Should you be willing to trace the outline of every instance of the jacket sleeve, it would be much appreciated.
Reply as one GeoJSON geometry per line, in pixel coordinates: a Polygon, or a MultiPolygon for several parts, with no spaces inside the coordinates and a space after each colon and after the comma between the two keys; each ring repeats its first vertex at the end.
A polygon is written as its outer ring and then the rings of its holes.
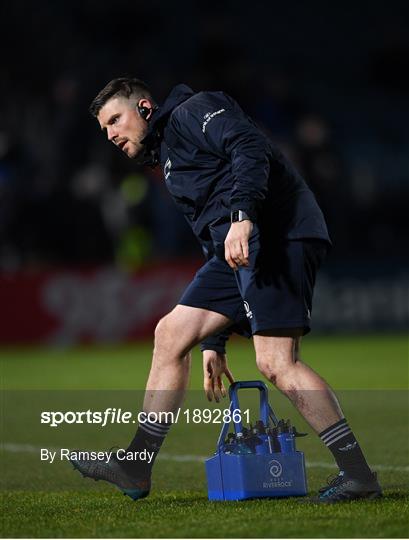
{"type": "Polygon", "coordinates": [[[200,349],[202,352],[206,350],[211,350],[223,354],[226,352],[225,347],[227,341],[232,332],[229,327],[221,332],[208,337],[200,344],[200,349]]]}
{"type": "Polygon", "coordinates": [[[174,126],[180,135],[189,137],[190,141],[203,151],[207,151],[229,161],[231,165],[233,180],[233,185],[230,196],[230,210],[244,210],[252,220],[256,221],[258,208],[267,195],[269,174],[270,170],[269,159],[271,152],[268,140],[252,121],[239,110],[232,108],[223,108],[216,109],[208,116],[201,117],[196,112],[192,113],[182,105],[174,116],[174,126]]]}

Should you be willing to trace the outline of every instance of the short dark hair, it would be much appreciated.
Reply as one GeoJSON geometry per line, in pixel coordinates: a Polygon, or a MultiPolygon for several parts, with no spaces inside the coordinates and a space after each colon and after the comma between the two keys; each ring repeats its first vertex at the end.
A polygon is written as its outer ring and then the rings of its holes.
{"type": "Polygon", "coordinates": [[[129,98],[134,95],[137,98],[147,98],[153,100],[148,86],[143,81],[136,78],[125,77],[121,77],[112,80],[99,92],[92,102],[89,108],[89,112],[96,118],[102,108],[112,97],[124,97],[129,98]]]}

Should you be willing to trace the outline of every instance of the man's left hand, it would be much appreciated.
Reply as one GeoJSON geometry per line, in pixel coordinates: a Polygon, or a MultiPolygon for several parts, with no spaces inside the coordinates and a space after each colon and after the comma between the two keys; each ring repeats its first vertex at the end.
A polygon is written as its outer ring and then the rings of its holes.
{"type": "Polygon", "coordinates": [[[253,228],[253,223],[249,220],[245,220],[232,223],[224,243],[225,249],[225,258],[230,267],[234,270],[237,270],[239,266],[248,266],[249,249],[248,242],[250,236],[253,228]]]}
{"type": "Polygon", "coordinates": [[[221,398],[226,396],[227,394],[222,378],[224,374],[232,385],[234,381],[233,376],[228,367],[226,355],[212,350],[204,350],[203,353],[204,390],[209,401],[216,400],[214,401],[219,402],[221,398]]]}

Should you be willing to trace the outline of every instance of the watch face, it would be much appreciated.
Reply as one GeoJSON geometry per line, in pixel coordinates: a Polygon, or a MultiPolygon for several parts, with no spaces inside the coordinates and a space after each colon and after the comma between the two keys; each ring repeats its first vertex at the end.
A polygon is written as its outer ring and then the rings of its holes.
{"type": "Polygon", "coordinates": [[[246,213],[247,212],[245,212],[241,210],[231,211],[231,221],[232,223],[236,222],[240,222],[246,220],[250,220],[250,219],[246,213]]]}

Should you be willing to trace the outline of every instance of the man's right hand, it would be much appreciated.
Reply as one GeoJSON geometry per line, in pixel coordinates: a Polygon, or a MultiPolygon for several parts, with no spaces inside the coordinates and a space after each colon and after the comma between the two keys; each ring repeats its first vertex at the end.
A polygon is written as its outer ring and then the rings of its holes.
{"type": "Polygon", "coordinates": [[[224,243],[225,251],[225,259],[229,265],[233,270],[237,270],[239,266],[249,266],[249,240],[253,227],[253,223],[247,219],[240,222],[236,222],[232,223],[224,243]]]}
{"type": "Polygon", "coordinates": [[[231,383],[235,382],[233,376],[228,367],[226,355],[212,350],[205,350],[203,353],[204,388],[208,400],[212,401],[214,398],[216,402],[219,402],[221,398],[226,396],[227,394],[222,378],[223,373],[231,383]]]}

